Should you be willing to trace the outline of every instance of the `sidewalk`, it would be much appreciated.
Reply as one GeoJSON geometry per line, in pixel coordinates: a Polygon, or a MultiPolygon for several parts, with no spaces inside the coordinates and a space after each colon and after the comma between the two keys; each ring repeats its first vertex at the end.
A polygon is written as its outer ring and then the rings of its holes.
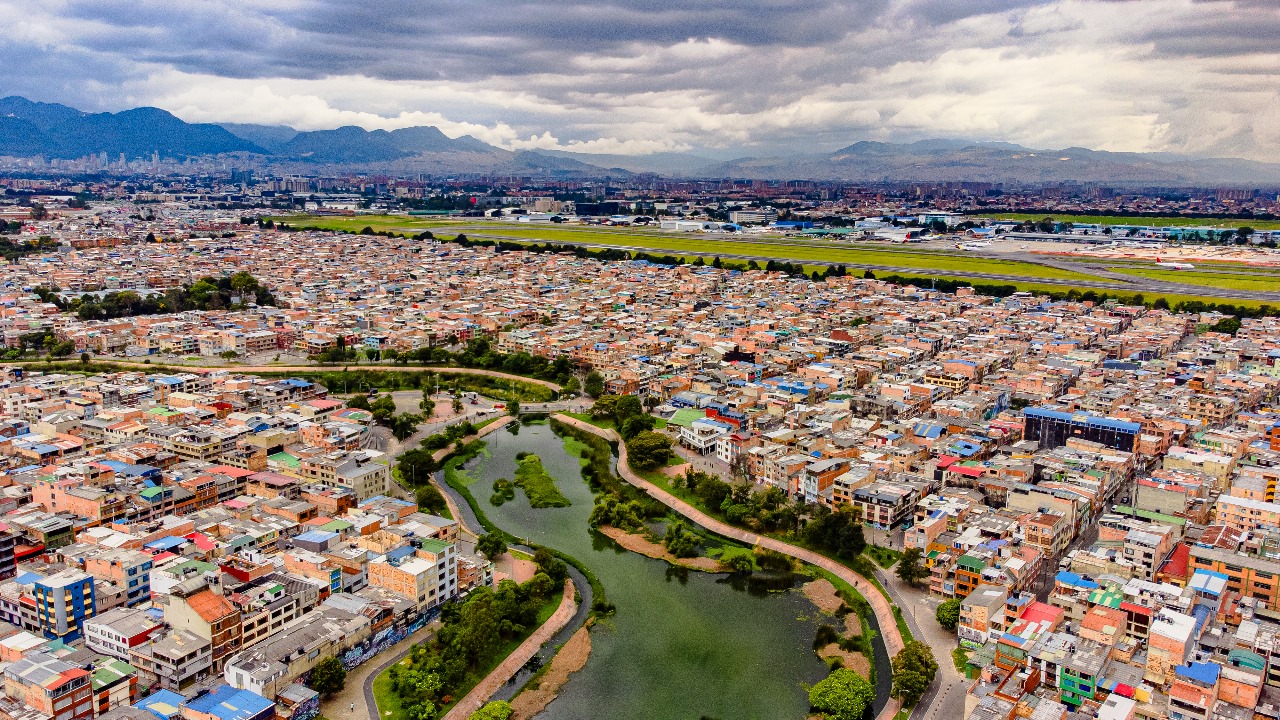
{"type": "Polygon", "coordinates": [[[367,662],[348,673],[343,690],[335,694],[321,704],[320,711],[323,716],[330,718],[344,717],[353,720],[363,717],[379,720],[372,698],[372,682],[384,669],[404,658],[416,644],[430,640],[441,625],[436,621],[429,624],[387,649],[376,658],[367,662]],[[354,714],[350,709],[354,703],[354,714]]]}
{"type": "Polygon", "coordinates": [[[876,575],[902,612],[904,619],[915,638],[930,647],[939,666],[939,670],[934,683],[913,711],[913,716],[921,720],[953,720],[963,714],[965,692],[970,682],[954,666],[951,655],[952,650],[958,646],[958,640],[954,632],[948,631],[936,622],[935,605],[929,602],[928,594],[911,587],[900,580],[895,572],[877,568],[876,575]]]}

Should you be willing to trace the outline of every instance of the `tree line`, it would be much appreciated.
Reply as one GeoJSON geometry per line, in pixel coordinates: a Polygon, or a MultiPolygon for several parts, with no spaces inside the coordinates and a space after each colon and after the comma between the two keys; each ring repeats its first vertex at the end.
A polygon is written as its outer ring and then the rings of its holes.
{"type": "Polygon", "coordinates": [[[441,609],[441,627],[432,640],[412,647],[407,665],[396,663],[389,670],[390,690],[399,697],[408,717],[423,720],[435,717],[451,698],[459,697],[495,662],[504,647],[526,637],[536,629],[540,609],[555,598],[555,593],[565,582],[567,571],[563,562],[545,552],[534,557],[539,571],[528,581],[520,585],[509,579],[494,587],[480,587],[472,590],[463,601],[446,603],[441,609]]]}
{"type": "Polygon", "coordinates": [[[99,297],[87,293],[78,298],[64,300],[56,287],[38,287],[33,290],[43,301],[55,304],[61,311],[74,313],[82,320],[107,320],[117,318],[182,312],[192,310],[211,310],[234,309],[252,301],[260,305],[275,305],[275,297],[248,272],[239,272],[233,275],[218,278],[205,277],[187,286],[167,289],[162,295],[144,295],[132,290],[124,290],[107,293],[99,297]]]}

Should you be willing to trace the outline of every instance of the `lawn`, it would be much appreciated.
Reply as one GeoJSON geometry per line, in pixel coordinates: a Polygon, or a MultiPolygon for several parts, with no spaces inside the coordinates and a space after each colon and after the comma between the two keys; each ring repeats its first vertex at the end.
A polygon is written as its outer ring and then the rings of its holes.
{"type": "MultiPolygon", "coordinates": [[[[322,216],[299,215],[295,216],[277,216],[269,218],[278,224],[282,222],[297,228],[357,233],[366,227],[378,232],[390,231],[407,233],[412,231],[433,230],[440,228],[457,228],[459,232],[465,232],[471,228],[498,228],[506,226],[500,223],[471,221],[461,218],[446,218],[427,216],[365,215],[351,216],[322,216]]],[[[444,233],[449,238],[457,233],[444,233]]]]}
{"type": "Polygon", "coordinates": [[[1258,291],[1280,291],[1280,277],[1268,277],[1230,273],[1218,273],[1196,270],[1184,271],[1122,267],[1111,267],[1112,271],[1156,280],[1235,290],[1258,291]]]}
{"type": "MultiPolygon", "coordinates": [[[[372,688],[376,705],[383,720],[410,720],[408,713],[402,704],[400,696],[391,690],[390,666],[375,678],[372,688]]],[[[402,664],[408,661],[402,659],[402,664]]]]}
{"type": "Polygon", "coordinates": [[[589,413],[573,412],[563,412],[562,414],[603,429],[616,429],[616,425],[612,419],[608,418],[595,419],[589,413]]]}
{"type": "Polygon", "coordinates": [[[873,560],[883,568],[888,569],[898,562],[901,556],[900,552],[887,548],[875,545],[868,545],[865,551],[873,560]]]}
{"type": "Polygon", "coordinates": [[[1037,221],[1050,217],[1059,222],[1069,222],[1077,224],[1129,225],[1159,227],[1210,227],[1234,230],[1243,226],[1266,230],[1280,229],[1280,221],[1245,218],[1224,219],[1216,218],[1197,218],[1181,216],[1163,216],[1153,217],[1131,216],[1108,216],[1073,214],[1047,213],[991,213],[992,218],[1023,222],[1028,221],[1037,221]]]}

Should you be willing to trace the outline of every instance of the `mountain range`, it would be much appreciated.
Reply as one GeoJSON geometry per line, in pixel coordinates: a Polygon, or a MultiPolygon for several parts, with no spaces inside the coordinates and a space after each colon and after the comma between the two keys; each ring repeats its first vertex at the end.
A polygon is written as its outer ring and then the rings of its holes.
{"type": "Polygon", "coordinates": [[[0,99],[0,156],[68,158],[104,153],[109,157],[148,158],[155,152],[164,157],[184,158],[240,153],[284,170],[353,169],[394,173],[489,173],[568,177],[625,177],[634,173],[655,173],[671,177],[866,181],[980,181],[1035,184],[1067,181],[1151,185],[1280,186],[1280,165],[1232,158],[1201,158],[1165,153],[1117,153],[1075,147],[1056,150],[1032,149],[1009,143],[940,139],[903,143],[860,141],[831,152],[749,157],[721,162],[692,153],[669,152],[635,156],[595,154],[558,150],[510,151],[469,136],[451,138],[432,126],[369,131],[353,126],[313,132],[269,125],[188,123],[159,108],[143,107],[115,113],[88,113],[70,107],[13,96],[0,99]]]}

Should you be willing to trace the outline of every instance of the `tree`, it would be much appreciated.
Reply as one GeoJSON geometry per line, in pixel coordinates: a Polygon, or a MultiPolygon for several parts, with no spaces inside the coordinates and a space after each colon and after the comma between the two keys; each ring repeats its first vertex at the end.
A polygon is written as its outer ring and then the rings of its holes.
{"type": "Polygon", "coordinates": [[[452,401],[452,410],[455,415],[459,415],[463,412],[464,408],[461,398],[455,395],[452,401]]]}
{"type": "Polygon", "coordinates": [[[961,607],[961,600],[958,598],[952,598],[939,605],[935,613],[938,623],[944,628],[948,630],[955,630],[959,622],[961,607]]]}
{"type": "Polygon", "coordinates": [[[812,709],[823,714],[827,720],[861,720],[867,708],[871,706],[875,698],[874,687],[865,679],[852,670],[845,668],[840,668],[833,671],[828,677],[814,685],[809,691],[809,701],[812,709]]]}
{"type": "Polygon", "coordinates": [[[420,510],[424,510],[431,514],[440,515],[447,510],[447,503],[444,497],[436,487],[432,485],[426,485],[417,489],[415,496],[416,503],[420,510]]]}
{"type": "Polygon", "coordinates": [[[916,705],[934,679],[938,669],[938,665],[928,646],[919,641],[911,641],[892,659],[893,679],[892,696],[900,698],[906,708],[916,705]]]}
{"type": "Polygon", "coordinates": [[[651,431],[643,431],[626,443],[628,458],[631,465],[641,470],[647,470],[665,465],[671,455],[671,440],[664,435],[651,431]]]}
{"type": "Polygon", "coordinates": [[[896,570],[898,577],[904,582],[914,587],[930,574],[928,570],[920,564],[921,554],[919,548],[909,548],[903,552],[896,570]]]}
{"type": "Polygon", "coordinates": [[[511,399],[507,404],[507,408],[509,412],[512,416],[518,417],[520,413],[520,404],[518,399],[511,399]]]}
{"type": "Polygon", "coordinates": [[[382,395],[372,401],[369,408],[376,420],[385,423],[389,421],[395,413],[396,408],[394,399],[389,395],[382,395]]]}
{"type": "Polygon", "coordinates": [[[86,352],[82,352],[80,356],[80,360],[81,364],[87,364],[90,362],[91,358],[90,354],[86,352]]]}
{"type": "Polygon", "coordinates": [[[698,537],[689,531],[683,521],[676,521],[668,525],[665,533],[664,544],[669,552],[677,558],[685,558],[697,556],[698,537]]]}
{"type": "Polygon", "coordinates": [[[413,449],[401,454],[397,459],[401,479],[414,487],[428,482],[430,478],[439,468],[430,450],[424,449],[413,449]]]}
{"type": "Polygon", "coordinates": [[[491,561],[497,557],[507,552],[508,548],[507,544],[500,536],[490,533],[479,537],[476,544],[477,551],[481,553],[491,561]]]}
{"type": "Polygon", "coordinates": [[[370,404],[366,396],[362,395],[356,395],[347,401],[347,407],[352,408],[366,410],[366,411],[370,410],[370,404]]]}
{"type": "Polygon", "coordinates": [[[597,398],[604,394],[604,378],[598,371],[592,370],[586,375],[583,387],[586,394],[593,398],[597,398]]]}
{"type": "Polygon", "coordinates": [[[643,415],[644,411],[642,403],[639,397],[634,395],[622,395],[618,397],[614,407],[614,416],[615,424],[621,427],[626,420],[631,417],[643,415]]]}
{"type": "Polygon", "coordinates": [[[509,720],[513,711],[511,706],[508,702],[499,700],[489,702],[481,708],[469,716],[468,720],[509,720]]]}
{"type": "Polygon", "coordinates": [[[38,202],[32,204],[30,214],[32,219],[38,221],[48,220],[49,214],[46,207],[38,202]]]}
{"type": "Polygon", "coordinates": [[[402,413],[391,418],[390,426],[393,434],[397,440],[403,441],[414,434],[416,432],[418,423],[421,418],[415,414],[407,413],[402,413]]]}
{"type": "Polygon", "coordinates": [[[1234,335],[1238,332],[1241,327],[1241,323],[1237,318],[1229,317],[1220,320],[1209,328],[1210,331],[1234,335]]]}
{"type": "Polygon", "coordinates": [[[1163,310],[1168,311],[1171,309],[1169,303],[1166,298],[1162,297],[1158,297],[1153,304],[1153,308],[1159,310],[1163,310]]]}
{"type": "Polygon", "coordinates": [[[328,696],[341,691],[344,687],[347,671],[336,657],[326,657],[318,662],[312,671],[308,684],[311,689],[323,696],[328,696]]]}

